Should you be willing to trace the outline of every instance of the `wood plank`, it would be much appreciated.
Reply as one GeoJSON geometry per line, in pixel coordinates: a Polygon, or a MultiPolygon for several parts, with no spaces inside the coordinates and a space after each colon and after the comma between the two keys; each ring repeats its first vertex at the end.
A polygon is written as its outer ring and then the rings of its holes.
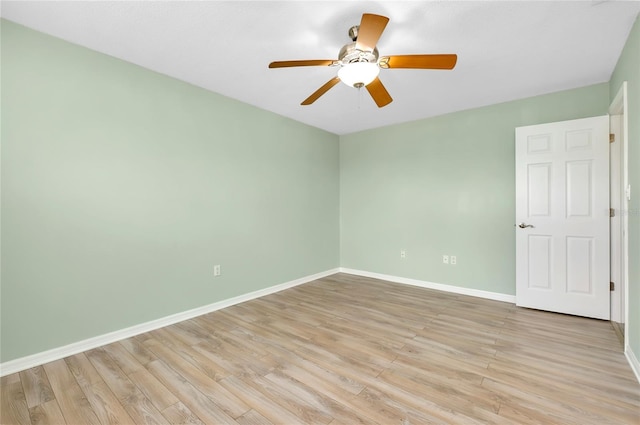
{"type": "Polygon", "coordinates": [[[150,362],[156,359],[155,355],[154,355],[148,350],[144,346],[141,342],[134,338],[129,338],[120,341],[120,344],[128,350],[131,355],[135,357],[140,364],[145,365],[150,362]]]}
{"type": "Polygon", "coordinates": [[[193,387],[206,396],[216,401],[216,404],[226,413],[231,417],[237,417],[249,410],[249,406],[217,382],[201,372],[198,368],[167,347],[161,344],[150,345],[149,348],[161,358],[168,361],[174,370],[190,383],[193,387]]]}
{"type": "Polygon", "coordinates": [[[216,365],[216,368],[221,367],[227,371],[225,378],[230,375],[243,377],[250,376],[262,376],[270,371],[275,365],[266,358],[264,362],[259,359],[250,360],[236,352],[231,353],[226,349],[209,345],[206,341],[192,347],[198,353],[203,357],[207,359],[209,365],[216,365]]]}
{"type": "MultiPolygon", "coordinates": [[[[424,414],[397,400],[393,397],[374,389],[366,387],[358,396],[346,401],[347,406],[359,412],[365,418],[369,421],[380,424],[400,423],[437,424],[464,424],[459,417],[452,417],[450,421],[439,417],[438,412],[424,414]]],[[[428,401],[423,406],[429,406],[428,401]]]]}
{"type": "Polygon", "coordinates": [[[585,392],[580,384],[566,385],[552,375],[541,376],[537,377],[522,368],[507,368],[492,364],[488,371],[490,378],[485,378],[482,385],[503,388],[498,385],[508,384],[511,393],[515,393],[516,388],[522,391],[521,383],[526,381],[526,392],[529,396],[538,400],[545,405],[545,409],[550,410],[554,409],[567,415],[571,412],[576,412],[580,416],[588,417],[592,420],[600,420],[602,424],[612,417],[623,424],[633,418],[638,418],[640,411],[639,405],[634,406],[623,401],[617,400],[613,403],[609,402],[610,398],[597,397],[593,391],[585,392]]]}
{"type": "Polygon", "coordinates": [[[31,425],[31,420],[23,388],[18,373],[2,378],[2,387],[0,393],[0,423],[5,424],[31,425]]]}
{"type": "Polygon", "coordinates": [[[27,404],[29,409],[52,400],[55,398],[47,377],[42,367],[39,366],[20,372],[20,378],[22,383],[27,404]]]}
{"type": "Polygon", "coordinates": [[[358,413],[336,401],[336,399],[324,393],[318,388],[305,381],[301,381],[279,371],[275,371],[264,377],[270,381],[277,387],[290,394],[296,399],[298,404],[302,404],[308,406],[305,408],[316,410],[327,415],[331,423],[336,420],[346,423],[355,424],[359,424],[368,423],[358,413]]]}
{"type": "Polygon", "coordinates": [[[285,362],[280,369],[282,372],[320,391],[324,394],[337,400],[348,399],[360,393],[365,388],[364,384],[350,378],[337,374],[336,372],[318,365],[304,358],[300,358],[294,362],[285,362]]]}
{"type": "Polygon", "coordinates": [[[30,417],[32,425],[62,424],[66,423],[64,417],[56,400],[52,399],[52,400],[38,404],[34,407],[30,409],[30,417]]]}
{"type": "Polygon", "coordinates": [[[273,425],[273,423],[257,412],[252,409],[244,414],[237,418],[236,417],[236,422],[240,425],[273,425]]]}
{"type": "Polygon", "coordinates": [[[168,423],[164,417],[157,409],[131,381],[117,365],[105,350],[99,348],[86,352],[88,358],[127,412],[134,422],[140,424],[166,424],[168,423]]]}
{"type": "MultiPolygon", "coordinates": [[[[146,339],[144,343],[145,347],[156,356],[157,359],[164,360],[160,354],[160,356],[149,348],[160,346],[161,349],[168,349],[169,355],[177,354],[195,366],[203,373],[209,377],[216,380],[220,379],[230,373],[229,369],[214,362],[195,346],[189,346],[178,340],[172,339],[171,334],[163,332],[158,331],[154,335],[154,337],[146,339]]],[[[200,343],[209,345],[214,343],[208,340],[200,343]]],[[[217,349],[217,346],[212,349],[217,349]]]]}
{"type": "Polygon", "coordinates": [[[199,344],[202,340],[218,344],[227,347],[233,347],[234,351],[239,351],[246,355],[259,358],[263,357],[269,354],[268,352],[259,345],[253,344],[252,342],[238,336],[233,331],[215,334],[213,339],[210,337],[212,334],[207,322],[194,322],[192,326],[200,328],[205,331],[206,336],[198,341],[199,344]]]}
{"type": "Polygon", "coordinates": [[[142,392],[161,412],[171,406],[179,403],[178,398],[172,393],[146,369],[142,369],[128,375],[129,378],[142,392]]]}
{"type": "Polygon", "coordinates": [[[291,390],[283,387],[264,377],[255,377],[251,379],[244,380],[244,383],[250,386],[260,393],[261,393],[263,398],[268,399],[284,408],[296,416],[300,423],[327,424],[333,420],[331,414],[318,403],[310,402],[301,398],[291,390]]]}
{"type": "Polygon", "coordinates": [[[144,369],[144,365],[139,362],[119,341],[102,347],[100,348],[108,353],[111,358],[126,375],[128,375],[137,371],[144,369]]]}
{"type": "MultiPolygon", "coordinates": [[[[430,402],[435,404],[443,411],[456,411],[460,416],[459,421],[464,417],[464,421],[477,420],[483,423],[499,423],[508,424],[508,421],[501,420],[497,414],[500,406],[500,402],[491,391],[476,385],[460,382],[453,388],[434,374],[430,373],[422,373],[415,368],[402,368],[383,372],[375,385],[375,389],[382,389],[394,395],[397,388],[415,395],[428,394],[430,402]]],[[[419,411],[428,412],[422,410],[423,405],[417,404],[414,398],[406,402],[419,411]]]]}
{"type": "Polygon", "coordinates": [[[230,376],[221,380],[220,383],[231,392],[241,399],[259,413],[270,421],[276,424],[282,423],[291,424],[297,424],[302,422],[299,418],[288,410],[282,407],[245,382],[233,376],[230,376]]]}
{"type": "Polygon", "coordinates": [[[103,380],[90,386],[86,386],[82,387],[86,397],[100,421],[104,425],[129,424],[135,422],[124,408],[122,404],[103,380]]]}
{"type": "Polygon", "coordinates": [[[207,397],[197,389],[183,377],[160,360],[155,360],[147,365],[148,369],[153,375],[176,395],[188,409],[196,415],[204,422],[208,424],[230,424],[234,422],[233,418],[229,415],[213,401],[207,397]]]}
{"type": "Polygon", "coordinates": [[[166,408],[162,413],[168,420],[171,424],[190,425],[205,425],[190,409],[181,402],[177,402],[177,403],[166,408]]]}
{"type": "Polygon", "coordinates": [[[594,395],[602,394],[607,399],[612,393],[616,393],[616,398],[639,402],[638,407],[640,407],[640,402],[637,398],[637,393],[630,385],[629,378],[610,373],[607,380],[602,380],[602,367],[598,369],[593,368],[589,365],[584,365],[579,361],[570,357],[563,359],[559,357],[554,361],[547,360],[543,358],[525,355],[525,356],[511,353],[507,356],[502,353],[497,353],[495,361],[491,362],[490,368],[505,368],[526,374],[529,380],[546,380],[550,372],[559,381],[562,388],[575,387],[574,391],[585,391],[584,388],[588,388],[587,392],[594,395]],[[522,368],[521,364],[527,364],[527,368],[522,368]]]}
{"type": "Polygon", "coordinates": [[[90,387],[96,384],[103,382],[102,379],[84,353],[81,353],[76,355],[68,357],[64,359],[70,371],[71,371],[81,388],[90,387]]]}
{"type": "Polygon", "coordinates": [[[558,403],[553,400],[523,391],[520,388],[523,382],[511,385],[495,380],[486,378],[483,383],[483,387],[491,389],[500,394],[501,402],[500,415],[508,419],[522,421],[523,423],[576,425],[585,424],[595,424],[607,423],[608,421],[602,422],[602,418],[594,418],[585,416],[584,412],[580,412],[580,406],[572,407],[562,403],[558,403]]]}
{"type": "Polygon", "coordinates": [[[92,407],[88,401],[78,383],[68,368],[64,360],[58,360],[53,362],[48,363],[43,366],[61,411],[67,423],[72,424],[99,424],[99,421],[92,407]]]}

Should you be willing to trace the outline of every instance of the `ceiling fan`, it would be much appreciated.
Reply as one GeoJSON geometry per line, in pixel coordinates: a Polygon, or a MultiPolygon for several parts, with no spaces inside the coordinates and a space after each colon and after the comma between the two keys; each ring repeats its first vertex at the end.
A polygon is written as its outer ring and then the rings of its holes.
{"type": "Polygon", "coordinates": [[[305,60],[277,61],[269,63],[269,68],[276,68],[310,66],[324,66],[339,67],[337,76],[331,79],[303,101],[300,105],[310,105],[341,81],[349,86],[357,88],[365,87],[379,108],[383,107],[392,102],[392,98],[378,77],[380,69],[396,69],[400,68],[423,69],[453,69],[457,61],[457,54],[433,54],[384,56],[380,57],[376,45],[390,18],[378,15],[364,13],[359,26],[354,26],[349,29],[349,35],[353,42],[345,45],[340,50],[337,60],[305,60]]]}

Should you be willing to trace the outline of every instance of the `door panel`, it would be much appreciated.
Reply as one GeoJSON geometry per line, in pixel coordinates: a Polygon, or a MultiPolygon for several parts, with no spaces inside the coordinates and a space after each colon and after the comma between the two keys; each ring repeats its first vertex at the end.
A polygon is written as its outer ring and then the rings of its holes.
{"type": "Polygon", "coordinates": [[[593,294],[593,270],[594,266],[593,251],[593,238],[587,237],[570,237],[567,237],[567,292],[587,294],[593,294]]]}
{"type": "Polygon", "coordinates": [[[529,288],[547,289],[551,289],[552,276],[552,239],[550,236],[538,235],[528,235],[529,247],[529,279],[528,284],[529,288]]]}
{"type": "Polygon", "coordinates": [[[516,128],[516,223],[522,223],[525,227],[516,226],[516,303],[520,306],[603,319],[609,319],[609,169],[608,116],[516,128]]]}
{"type": "Polygon", "coordinates": [[[530,217],[546,217],[550,216],[551,195],[551,163],[545,163],[541,164],[528,164],[528,208],[530,217]]]}
{"type": "Polygon", "coordinates": [[[566,174],[567,218],[592,218],[592,205],[593,201],[592,194],[592,161],[569,161],[566,165],[566,174]]]}

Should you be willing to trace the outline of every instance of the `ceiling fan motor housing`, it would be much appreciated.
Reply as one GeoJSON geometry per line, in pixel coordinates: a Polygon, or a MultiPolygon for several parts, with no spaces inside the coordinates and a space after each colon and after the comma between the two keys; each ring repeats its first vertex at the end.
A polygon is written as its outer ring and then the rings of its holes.
{"type": "Polygon", "coordinates": [[[379,56],[378,49],[374,47],[373,51],[364,51],[356,49],[356,44],[357,43],[353,42],[342,47],[339,53],[338,57],[340,62],[344,65],[350,63],[356,62],[360,62],[377,63],[378,58],[379,56]]]}

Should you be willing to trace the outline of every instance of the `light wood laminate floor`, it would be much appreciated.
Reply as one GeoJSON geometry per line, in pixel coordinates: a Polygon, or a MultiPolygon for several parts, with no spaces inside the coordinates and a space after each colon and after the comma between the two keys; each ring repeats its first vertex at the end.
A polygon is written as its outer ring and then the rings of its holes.
{"type": "Polygon", "coordinates": [[[313,282],[2,378],[1,424],[113,424],[174,423],[259,425],[264,424],[558,424],[569,425],[640,424],[640,387],[623,354],[621,346],[609,322],[517,308],[512,304],[457,295],[339,273],[313,282]]]}

